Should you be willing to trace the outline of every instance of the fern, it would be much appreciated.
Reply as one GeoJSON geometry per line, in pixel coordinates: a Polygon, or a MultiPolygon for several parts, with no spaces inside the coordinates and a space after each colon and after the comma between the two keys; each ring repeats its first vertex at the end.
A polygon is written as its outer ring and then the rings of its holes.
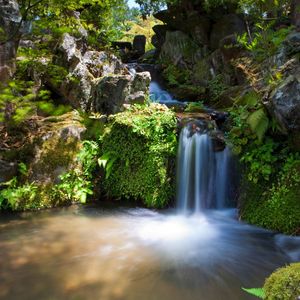
{"type": "Polygon", "coordinates": [[[244,291],[259,298],[264,299],[265,297],[264,289],[262,288],[249,288],[251,289],[242,288],[244,291]]]}
{"type": "Polygon", "coordinates": [[[268,117],[265,112],[263,108],[260,108],[260,109],[254,112],[248,117],[247,122],[249,125],[251,129],[256,135],[258,137],[259,141],[262,141],[267,130],[268,130],[269,126],[269,121],[268,117]]]}

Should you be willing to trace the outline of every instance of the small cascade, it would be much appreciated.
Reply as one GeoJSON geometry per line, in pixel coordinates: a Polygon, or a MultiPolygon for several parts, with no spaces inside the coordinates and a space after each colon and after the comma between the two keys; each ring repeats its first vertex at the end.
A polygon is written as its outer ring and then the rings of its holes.
{"type": "Polygon", "coordinates": [[[178,101],[172,97],[172,95],[165,90],[163,90],[157,82],[153,81],[150,84],[150,89],[149,87],[150,93],[150,98],[152,102],[156,102],[161,104],[170,105],[184,105],[184,103],[179,101],[178,101]]]}
{"type": "Polygon", "coordinates": [[[188,125],[182,129],[180,138],[178,158],[177,177],[177,205],[180,212],[199,212],[204,209],[215,208],[220,209],[226,207],[230,199],[230,186],[231,182],[230,177],[230,151],[227,147],[222,151],[214,152],[213,145],[211,137],[204,131],[195,131],[192,125],[188,125]]]}

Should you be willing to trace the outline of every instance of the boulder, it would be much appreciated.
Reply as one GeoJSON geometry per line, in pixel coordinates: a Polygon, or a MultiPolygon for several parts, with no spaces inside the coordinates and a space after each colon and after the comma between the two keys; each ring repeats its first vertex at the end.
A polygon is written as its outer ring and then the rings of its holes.
{"type": "Polygon", "coordinates": [[[85,111],[95,111],[109,114],[117,112],[121,110],[123,104],[134,102],[142,102],[142,98],[146,99],[150,81],[150,75],[140,74],[135,72],[131,75],[128,70],[116,56],[102,51],[86,51],[81,47],[82,43],[77,41],[81,39],[78,39],[68,34],[64,34],[56,49],[56,55],[54,59],[55,67],[55,73],[48,72],[45,77],[46,85],[50,87],[56,94],[61,96],[65,103],[69,104],[74,108],[79,108],[85,111]],[[59,80],[56,79],[58,74],[59,80]],[[132,97],[128,96],[132,93],[132,97]]]}
{"type": "Polygon", "coordinates": [[[123,50],[132,50],[132,44],[130,42],[120,41],[113,41],[111,44],[114,49],[123,50]]]}
{"type": "Polygon", "coordinates": [[[295,75],[291,75],[287,77],[284,81],[271,92],[268,102],[265,103],[267,108],[269,112],[274,118],[276,122],[280,127],[282,133],[288,135],[297,149],[300,149],[300,87],[300,81],[299,70],[295,75]]]}
{"type": "Polygon", "coordinates": [[[3,83],[10,79],[13,75],[16,67],[15,63],[16,51],[18,46],[18,42],[20,37],[20,29],[19,25],[21,21],[21,15],[19,9],[18,2],[15,0],[0,0],[0,28],[3,32],[0,31],[0,82],[3,83]]]}
{"type": "Polygon", "coordinates": [[[35,182],[39,185],[44,185],[58,183],[60,180],[59,176],[69,171],[78,163],[77,159],[77,155],[81,147],[81,141],[85,128],[82,124],[79,115],[74,112],[57,117],[50,117],[39,121],[39,132],[37,136],[35,136],[32,142],[32,160],[28,162],[28,182],[35,182]]]}
{"type": "Polygon", "coordinates": [[[147,99],[148,93],[151,77],[149,72],[143,72],[141,73],[123,75],[107,76],[101,79],[94,85],[92,93],[92,97],[91,110],[95,112],[99,112],[107,114],[113,114],[122,111],[124,104],[145,103],[147,99]]]}
{"type": "Polygon", "coordinates": [[[6,182],[10,180],[15,176],[17,175],[17,169],[18,171],[17,163],[13,162],[10,162],[0,159],[0,184],[4,182],[6,182]]]}
{"type": "Polygon", "coordinates": [[[139,57],[145,54],[146,38],[146,36],[142,35],[137,35],[134,37],[133,44],[133,49],[139,57]]]}
{"type": "Polygon", "coordinates": [[[284,50],[284,54],[288,56],[299,53],[300,51],[300,32],[291,32],[286,38],[283,44],[284,50]]]}
{"type": "Polygon", "coordinates": [[[202,57],[201,52],[198,47],[195,43],[189,36],[184,33],[180,31],[167,31],[165,43],[163,44],[160,55],[160,59],[166,63],[171,62],[175,65],[182,67],[192,66],[198,59],[202,57]]]}
{"type": "Polygon", "coordinates": [[[227,36],[234,34],[240,35],[246,31],[245,25],[243,19],[239,16],[235,14],[228,14],[230,15],[225,15],[216,22],[213,26],[212,31],[210,37],[210,48],[213,50],[218,49],[220,45],[220,41],[227,36]]]}
{"type": "Polygon", "coordinates": [[[165,41],[166,33],[168,29],[168,26],[164,25],[156,25],[152,28],[155,33],[156,34],[152,36],[151,42],[156,49],[160,50],[165,41]]]}
{"type": "Polygon", "coordinates": [[[193,29],[191,35],[192,33],[193,38],[198,45],[201,46],[208,45],[209,43],[209,38],[210,22],[208,18],[206,17],[201,17],[196,25],[193,29]]]}

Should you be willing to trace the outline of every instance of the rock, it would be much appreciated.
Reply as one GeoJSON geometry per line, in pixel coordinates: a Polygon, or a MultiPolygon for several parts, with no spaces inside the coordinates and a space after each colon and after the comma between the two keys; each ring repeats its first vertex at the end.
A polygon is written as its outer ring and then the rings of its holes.
{"type": "Polygon", "coordinates": [[[291,32],[286,38],[283,44],[285,55],[290,56],[292,55],[300,52],[300,32],[291,32]]]}
{"type": "Polygon", "coordinates": [[[297,149],[300,149],[300,95],[300,82],[299,69],[295,75],[291,75],[284,80],[280,85],[271,92],[269,99],[265,104],[269,112],[274,118],[276,122],[280,127],[282,133],[288,135],[297,149]]]}
{"type": "Polygon", "coordinates": [[[63,77],[57,81],[55,77],[50,73],[45,76],[46,85],[51,87],[54,91],[64,99],[64,103],[68,103],[74,108],[80,108],[86,111],[94,111],[108,114],[120,111],[124,103],[139,102],[143,102],[142,98],[146,99],[150,82],[150,75],[147,73],[136,73],[130,74],[128,70],[116,56],[105,52],[93,51],[85,51],[84,53],[78,44],[78,40],[66,33],[62,38],[58,45],[54,61],[58,69],[59,75],[63,77]],[[131,97],[128,96],[132,93],[131,97]]]}
{"type": "Polygon", "coordinates": [[[18,167],[17,168],[17,163],[14,162],[10,162],[0,159],[0,183],[6,182],[10,180],[15,176],[17,175],[18,167]]]}
{"type": "Polygon", "coordinates": [[[132,44],[130,42],[118,41],[113,41],[111,44],[114,49],[118,49],[127,50],[125,49],[129,50],[132,50],[132,44]]]}
{"type": "Polygon", "coordinates": [[[69,68],[75,68],[76,66],[82,59],[81,51],[77,48],[77,40],[72,36],[67,33],[65,34],[64,34],[56,50],[57,57],[55,62],[60,65],[62,65],[69,68]]]}
{"type": "Polygon", "coordinates": [[[147,63],[151,64],[150,63],[154,64],[155,62],[155,60],[158,55],[158,53],[156,49],[152,49],[152,50],[147,51],[144,55],[139,58],[139,62],[143,63],[147,63]]]}
{"type": "Polygon", "coordinates": [[[139,57],[145,54],[146,38],[146,36],[142,35],[137,35],[134,37],[133,44],[133,49],[139,57]]]}
{"type": "Polygon", "coordinates": [[[155,33],[156,34],[152,36],[151,42],[156,49],[160,50],[165,41],[166,33],[168,29],[168,26],[164,25],[156,25],[152,28],[155,33]]]}
{"type": "Polygon", "coordinates": [[[18,2],[15,0],[0,0],[0,28],[4,30],[0,34],[0,82],[3,83],[10,79],[13,75],[15,71],[16,67],[15,63],[16,51],[18,46],[18,42],[20,37],[20,31],[19,24],[21,21],[21,15],[19,9],[18,2]]]}
{"type": "Polygon", "coordinates": [[[106,114],[113,114],[122,111],[124,104],[145,103],[148,95],[149,86],[151,79],[150,72],[143,72],[141,73],[122,75],[108,76],[101,79],[94,85],[92,93],[92,97],[91,110],[95,112],[100,112],[106,114]]]}
{"type": "Polygon", "coordinates": [[[110,55],[103,51],[102,52],[94,51],[88,51],[83,55],[82,59],[82,63],[87,66],[88,71],[96,78],[109,75],[112,74],[118,74],[122,69],[122,64],[118,58],[112,55],[110,55]]]}
{"type": "Polygon", "coordinates": [[[87,67],[84,63],[79,63],[65,78],[60,85],[57,90],[60,95],[64,98],[66,102],[74,108],[80,108],[84,110],[84,111],[88,111],[90,107],[90,99],[93,83],[94,77],[89,71],[87,67]]]}
{"type": "Polygon", "coordinates": [[[210,37],[210,48],[213,50],[218,49],[220,45],[220,41],[227,36],[234,34],[236,34],[240,35],[246,31],[245,25],[243,20],[242,19],[242,18],[235,14],[228,14],[230,15],[225,15],[214,24],[212,30],[210,37]]]}
{"type": "Polygon", "coordinates": [[[201,57],[201,53],[199,56],[198,47],[189,36],[184,33],[180,31],[172,31],[174,32],[167,31],[165,43],[163,44],[160,55],[161,60],[167,63],[171,62],[175,65],[180,66],[186,68],[190,65],[193,65],[197,59],[201,57]]]}
{"type": "Polygon", "coordinates": [[[198,21],[197,25],[193,28],[192,33],[193,38],[198,45],[201,46],[208,45],[209,43],[209,37],[210,23],[209,19],[205,17],[201,17],[198,21]]]}
{"type": "Polygon", "coordinates": [[[40,128],[38,136],[35,136],[32,146],[33,152],[34,153],[33,158],[28,164],[28,179],[30,182],[34,181],[39,185],[43,184],[44,185],[56,183],[60,181],[59,176],[72,169],[78,163],[77,159],[77,155],[81,147],[81,141],[85,128],[80,121],[80,117],[75,113],[69,113],[59,117],[50,117],[40,121],[40,128]]]}

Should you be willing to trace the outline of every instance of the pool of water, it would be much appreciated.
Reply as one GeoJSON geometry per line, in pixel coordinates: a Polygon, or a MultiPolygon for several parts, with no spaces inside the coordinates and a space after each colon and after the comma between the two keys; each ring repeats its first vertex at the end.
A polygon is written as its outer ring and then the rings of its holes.
{"type": "Polygon", "coordinates": [[[254,299],[242,291],[240,287],[260,287],[268,275],[275,269],[289,262],[300,260],[300,238],[291,238],[240,223],[236,219],[236,210],[208,211],[201,214],[187,216],[179,215],[173,210],[159,212],[137,208],[113,208],[72,206],[63,209],[11,216],[6,215],[0,216],[0,299],[48,299],[155,300],[183,300],[254,299]]]}

